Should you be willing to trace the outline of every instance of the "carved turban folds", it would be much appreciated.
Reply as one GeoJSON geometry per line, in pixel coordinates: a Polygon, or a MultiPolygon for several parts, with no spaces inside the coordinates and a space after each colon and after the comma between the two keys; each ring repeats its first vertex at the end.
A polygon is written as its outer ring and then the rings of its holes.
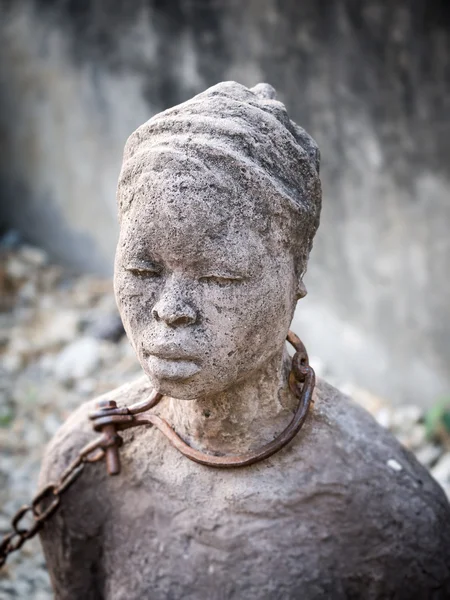
{"type": "Polygon", "coordinates": [[[194,188],[207,185],[211,188],[226,186],[230,193],[230,204],[238,210],[248,210],[248,206],[239,201],[244,193],[254,198],[252,218],[261,222],[261,227],[267,229],[267,220],[281,224],[283,232],[290,231],[285,242],[295,249],[302,273],[306,268],[307,260],[319,222],[321,203],[321,189],[319,175],[320,156],[317,144],[303,129],[290,120],[283,104],[275,99],[275,90],[267,84],[259,84],[251,89],[234,82],[224,82],[210,88],[186,102],[156,115],[136,130],[127,141],[118,189],[119,212],[122,216],[137,198],[145,198],[145,190],[156,178],[164,176],[171,186],[181,189],[190,181],[194,188]]]}

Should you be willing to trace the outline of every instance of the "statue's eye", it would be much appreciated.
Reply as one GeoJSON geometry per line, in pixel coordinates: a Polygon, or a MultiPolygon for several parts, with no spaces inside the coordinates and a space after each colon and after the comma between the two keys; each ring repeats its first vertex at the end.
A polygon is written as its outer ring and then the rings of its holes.
{"type": "Polygon", "coordinates": [[[200,277],[199,281],[223,287],[235,284],[238,284],[242,282],[244,278],[235,276],[221,276],[212,275],[208,276],[200,277]]]}
{"type": "Polygon", "coordinates": [[[144,265],[127,265],[126,270],[137,277],[144,278],[156,278],[161,276],[162,272],[162,268],[157,265],[144,265]]]}

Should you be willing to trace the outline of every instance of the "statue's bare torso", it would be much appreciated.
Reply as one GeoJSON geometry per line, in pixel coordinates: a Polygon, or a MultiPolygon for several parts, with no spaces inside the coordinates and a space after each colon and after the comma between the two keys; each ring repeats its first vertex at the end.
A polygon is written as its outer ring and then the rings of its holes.
{"type": "MultiPolygon", "coordinates": [[[[60,510],[45,527],[42,539],[58,600],[229,599],[399,598],[405,599],[449,598],[450,528],[448,504],[442,492],[416,460],[375,423],[370,416],[326,383],[318,382],[314,405],[303,429],[290,445],[262,463],[240,469],[221,470],[195,464],[180,454],[157,429],[146,427],[124,433],[125,443],[121,450],[122,472],[118,477],[108,477],[103,462],[88,467],[64,498],[60,510]],[[402,470],[388,466],[393,459],[402,470]]],[[[55,479],[83,445],[94,436],[87,416],[95,403],[87,403],[71,416],[50,445],[41,475],[42,484],[55,479]]],[[[144,398],[151,390],[145,377],[106,395],[122,405],[144,398]]],[[[159,410],[164,414],[164,399],[159,410]]]]}

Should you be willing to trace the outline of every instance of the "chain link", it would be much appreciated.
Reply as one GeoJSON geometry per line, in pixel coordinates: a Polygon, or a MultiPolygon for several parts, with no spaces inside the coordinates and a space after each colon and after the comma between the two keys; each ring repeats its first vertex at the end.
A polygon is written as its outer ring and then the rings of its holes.
{"type": "Polygon", "coordinates": [[[37,494],[29,505],[22,506],[16,513],[11,521],[11,531],[4,535],[0,543],[0,568],[4,565],[9,555],[22,547],[25,542],[35,536],[56,511],[60,504],[62,496],[81,474],[86,464],[91,462],[95,462],[102,459],[104,455],[104,448],[108,443],[106,436],[102,435],[82,449],[76,458],[65,470],[57,482],[48,485],[37,494]],[[26,516],[31,517],[32,523],[27,527],[24,522],[26,516]]]}

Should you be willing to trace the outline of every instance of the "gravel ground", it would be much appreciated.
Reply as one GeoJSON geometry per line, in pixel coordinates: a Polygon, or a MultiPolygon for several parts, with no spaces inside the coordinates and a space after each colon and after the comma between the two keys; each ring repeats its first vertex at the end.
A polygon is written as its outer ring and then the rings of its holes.
{"type": "MultiPolygon", "coordinates": [[[[22,246],[13,250],[6,248],[0,249],[0,357],[0,536],[8,531],[11,515],[35,494],[40,461],[45,445],[68,414],[82,402],[136,377],[140,369],[118,319],[112,292],[112,281],[86,276],[71,276],[60,268],[49,264],[44,252],[34,247],[22,246]]],[[[310,360],[318,373],[352,396],[375,416],[380,423],[391,430],[431,471],[450,497],[450,453],[443,442],[431,442],[427,439],[423,411],[416,406],[391,407],[388,402],[346,382],[341,381],[315,357],[310,360]]],[[[22,550],[12,555],[0,574],[0,600],[17,599],[48,600],[53,597],[39,541],[35,539],[26,544],[22,550]]]]}

